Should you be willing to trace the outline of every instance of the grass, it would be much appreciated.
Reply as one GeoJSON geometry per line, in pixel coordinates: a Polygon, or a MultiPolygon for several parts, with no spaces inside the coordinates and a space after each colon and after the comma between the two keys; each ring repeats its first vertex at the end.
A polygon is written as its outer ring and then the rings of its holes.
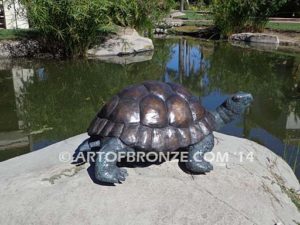
{"type": "Polygon", "coordinates": [[[297,208],[299,212],[300,210],[300,194],[298,192],[291,188],[287,188],[285,185],[285,183],[282,177],[277,174],[273,171],[274,166],[276,166],[276,159],[270,167],[269,165],[269,170],[271,174],[272,174],[280,188],[281,188],[282,192],[284,192],[291,200],[295,205],[297,208]]]}
{"type": "MultiPolygon", "coordinates": [[[[187,21],[183,24],[185,25],[190,26],[206,26],[213,25],[213,16],[210,14],[203,14],[196,12],[198,11],[187,10],[183,12],[187,15],[176,17],[181,19],[188,20],[201,20],[199,21],[187,21]]],[[[267,30],[268,29],[279,31],[299,32],[300,32],[300,23],[288,23],[272,22],[268,22],[266,26],[267,30]]]]}
{"type": "Polygon", "coordinates": [[[284,23],[272,22],[268,22],[266,28],[269,29],[281,31],[293,31],[300,32],[300,23],[284,23]]]}
{"type": "Polygon", "coordinates": [[[300,212],[300,196],[295,190],[291,189],[286,189],[285,187],[284,191],[289,197],[296,206],[300,212]]]}
{"type": "Polygon", "coordinates": [[[213,20],[212,15],[206,14],[201,14],[194,11],[184,11],[184,12],[186,15],[178,17],[177,18],[188,20],[213,20]]]}
{"type": "Polygon", "coordinates": [[[1,29],[0,32],[0,40],[12,40],[21,39],[36,38],[38,35],[37,31],[30,29],[1,29]]]}
{"type": "MultiPolygon", "coordinates": [[[[195,20],[193,21],[186,21],[183,25],[190,26],[208,26],[213,25],[213,16],[210,14],[201,14],[195,11],[189,10],[183,11],[186,15],[178,17],[176,17],[181,19],[188,20],[195,20]],[[197,20],[199,21],[194,21],[197,20]]],[[[268,29],[279,31],[299,32],[300,32],[300,23],[288,23],[272,22],[268,22],[266,26],[267,30],[268,29]]]]}

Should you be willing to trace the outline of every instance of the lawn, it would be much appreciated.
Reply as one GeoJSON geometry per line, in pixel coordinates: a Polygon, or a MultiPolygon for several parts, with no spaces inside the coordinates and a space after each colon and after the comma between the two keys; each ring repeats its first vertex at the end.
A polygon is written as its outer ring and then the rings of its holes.
{"type": "Polygon", "coordinates": [[[22,39],[33,38],[38,36],[38,34],[35,30],[29,29],[1,29],[0,32],[0,40],[7,40],[18,39],[22,39]]]}
{"type": "Polygon", "coordinates": [[[281,31],[295,31],[300,32],[300,23],[284,23],[272,22],[268,22],[266,28],[269,29],[281,31]]]}

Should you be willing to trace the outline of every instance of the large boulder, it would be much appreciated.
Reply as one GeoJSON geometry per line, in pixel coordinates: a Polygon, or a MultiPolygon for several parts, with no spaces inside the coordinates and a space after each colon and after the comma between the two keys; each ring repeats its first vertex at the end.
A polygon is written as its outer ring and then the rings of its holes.
{"type": "Polygon", "coordinates": [[[85,133],[35,152],[11,159],[0,163],[0,224],[36,224],[40,225],[59,224],[181,224],[233,225],[237,224],[250,225],[300,224],[300,214],[292,199],[299,202],[299,183],[289,166],[279,157],[264,147],[250,141],[221,134],[215,133],[216,146],[213,151],[214,155],[227,156],[228,160],[215,160],[214,165],[214,170],[206,175],[193,175],[183,172],[178,166],[176,160],[143,168],[128,168],[129,176],[124,183],[113,186],[103,186],[95,183],[91,179],[93,172],[88,165],[75,166],[67,162],[79,144],[88,137],[85,133]]]}
{"type": "Polygon", "coordinates": [[[116,56],[132,54],[153,50],[154,46],[152,40],[148,38],[141,37],[135,29],[129,28],[119,28],[115,34],[109,36],[104,42],[99,45],[97,45],[87,51],[87,55],[90,57],[116,56]]]}
{"type": "Polygon", "coordinates": [[[237,34],[233,34],[229,39],[233,41],[243,41],[247,42],[264,43],[276,45],[279,45],[279,41],[280,43],[278,36],[269,34],[259,33],[239,33],[237,34]]]}

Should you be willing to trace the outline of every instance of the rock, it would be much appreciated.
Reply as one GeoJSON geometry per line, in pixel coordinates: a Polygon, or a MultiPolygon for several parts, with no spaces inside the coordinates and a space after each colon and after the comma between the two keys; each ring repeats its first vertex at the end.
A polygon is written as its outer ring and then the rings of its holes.
{"type": "Polygon", "coordinates": [[[148,52],[137,53],[139,54],[134,54],[119,56],[106,56],[94,58],[93,56],[93,59],[99,60],[110,63],[125,65],[146,61],[152,60],[153,54],[155,52],[151,51],[146,51],[148,52]]]}
{"type": "Polygon", "coordinates": [[[187,15],[184,13],[179,11],[175,11],[171,13],[170,16],[172,18],[181,17],[187,15]]]}
{"type": "Polygon", "coordinates": [[[161,29],[159,28],[165,29],[169,29],[174,27],[178,27],[183,25],[183,21],[182,20],[167,18],[164,19],[159,23],[156,24],[156,28],[161,29]]]}
{"type": "Polygon", "coordinates": [[[0,58],[10,58],[27,57],[31,57],[40,52],[40,46],[38,41],[32,40],[6,40],[0,42],[0,58]]]}
{"type": "Polygon", "coordinates": [[[87,55],[90,57],[109,56],[124,55],[138,53],[147,51],[151,51],[155,48],[154,47],[152,40],[148,38],[142,37],[138,34],[136,30],[129,28],[120,28],[118,32],[115,34],[108,37],[103,43],[92,48],[87,51],[87,55]]]}
{"type": "Polygon", "coordinates": [[[38,41],[33,39],[25,39],[21,40],[6,40],[0,41],[0,59],[17,58],[25,57],[36,58],[41,58],[45,59],[52,58],[61,58],[62,56],[62,52],[61,50],[57,51],[54,55],[51,53],[47,52],[48,50],[45,46],[38,41]]]}
{"type": "Polygon", "coordinates": [[[267,34],[261,33],[241,33],[237,34],[233,34],[229,39],[233,41],[243,41],[248,42],[265,43],[270,44],[279,45],[279,40],[278,36],[274,35],[267,34]]]}
{"type": "Polygon", "coordinates": [[[252,224],[263,225],[283,224],[292,225],[300,222],[300,214],[290,197],[294,195],[299,200],[299,195],[291,189],[299,190],[299,183],[289,166],[279,157],[264,147],[250,141],[216,133],[216,145],[213,151],[215,156],[228,156],[228,161],[214,161],[214,170],[206,175],[191,175],[184,172],[179,168],[176,161],[172,161],[157,165],[141,168],[128,168],[129,176],[124,183],[113,186],[104,186],[94,183],[90,176],[94,172],[86,165],[76,166],[66,162],[80,143],[88,137],[85,133],[35,152],[8,160],[0,163],[0,212],[0,223],[8,225],[13,224],[120,224],[196,224],[219,225],[228,224],[235,225],[239,224],[248,225],[252,224]],[[253,152],[253,161],[250,159],[253,152]]]}

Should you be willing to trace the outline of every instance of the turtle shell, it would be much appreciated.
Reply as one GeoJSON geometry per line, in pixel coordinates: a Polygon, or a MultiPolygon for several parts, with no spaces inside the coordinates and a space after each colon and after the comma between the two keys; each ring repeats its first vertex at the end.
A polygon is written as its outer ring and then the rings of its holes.
{"type": "Polygon", "coordinates": [[[97,115],[88,128],[88,134],[93,137],[117,137],[124,143],[129,146],[140,149],[152,151],[173,151],[179,148],[188,146],[201,141],[204,137],[212,132],[212,120],[208,113],[202,106],[198,98],[195,97],[181,85],[172,83],[165,83],[157,81],[148,81],[141,84],[129,86],[120,92],[107,102],[97,115]]]}

